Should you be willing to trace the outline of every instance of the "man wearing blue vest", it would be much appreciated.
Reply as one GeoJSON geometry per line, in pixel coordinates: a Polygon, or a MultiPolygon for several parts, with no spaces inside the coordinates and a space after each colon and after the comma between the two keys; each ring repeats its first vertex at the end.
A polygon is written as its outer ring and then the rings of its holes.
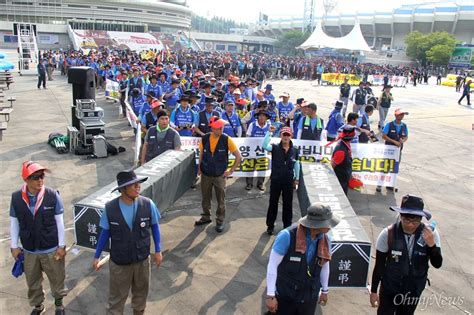
{"type": "Polygon", "coordinates": [[[368,143],[370,139],[372,142],[378,141],[373,132],[371,130],[369,117],[373,115],[374,107],[371,105],[367,105],[365,108],[365,113],[359,117],[358,122],[357,120],[357,125],[361,130],[361,131],[365,130],[368,132],[361,132],[359,135],[359,140],[358,138],[359,143],[368,143]]]}
{"type": "Polygon", "coordinates": [[[175,108],[171,114],[170,120],[170,124],[172,128],[173,128],[178,132],[180,136],[192,136],[198,119],[196,113],[190,109],[190,100],[188,95],[183,95],[180,99],[180,104],[175,108]]]}
{"type": "Polygon", "coordinates": [[[215,99],[212,97],[206,97],[205,102],[205,109],[202,111],[198,113],[197,126],[195,129],[196,136],[202,137],[210,131],[209,123],[212,116],[220,117],[220,113],[214,110],[215,103],[215,99]]]}
{"type": "Polygon", "coordinates": [[[280,97],[282,100],[277,103],[276,108],[278,112],[279,116],[279,121],[284,124],[284,125],[289,126],[289,117],[288,119],[289,114],[294,108],[295,107],[293,103],[289,101],[290,96],[289,93],[284,92],[280,97]]]}
{"type": "Polygon", "coordinates": [[[427,282],[429,283],[428,277],[429,263],[436,269],[441,268],[443,260],[440,245],[440,237],[437,229],[433,229],[422,222],[422,218],[431,219],[431,213],[424,209],[424,202],[422,198],[411,195],[406,195],[402,198],[401,207],[390,207],[391,210],[399,213],[399,218],[396,223],[384,228],[377,238],[376,247],[376,258],[372,276],[372,283],[370,289],[370,302],[373,307],[378,307],[377,315],[395,314],[412,315],[415,311],[427,282]]]}
{"type": "Polygon", "coordinates": [[[63,218],[64,208],[58,192],[44,185],[45,172],[49,170],[33,160],[23,163],[22,170],[22,177],[25,183],[20,189],[12,194],[10,210],[11,232],[11,253],[15,260],[20,259],[20,255],[24,255],[24,271],[27,283],[29,304],[34,308],[30,314],[36,315],[42,313],[45,308],[44,304],[45,297],[42,285],[44,272],[49,281],[56,308],[55,315],[65,314],[63,303],[63,298],[68,293],[64,284],[65,278],[65,235],[63,218]],[[19,239],[23,249],[18,246],[19,239]]]}
{"type": "Polygon", "coordinates": [[[149,85],[147,87],[147,94],[150,92],[154,92],[155,96],[155,98],[159,99],[161,102],[162,98],[162,94],[163,92],[160,85],[158,85],[157,81],[157,77],[154,75],[152,75],[150,81],[151,81],[149,85]]]}
{"type": "Polygon", "coordinates": [[[298,133],[298,126],[301,119],[305,117],[308,113],[308,102],[305,101],[304,98],[298,98],[296,102],[296,105],[293,110],[289,113],[290,125],[292,127],[293,131],[293,135],[297,135],[298,133]]]}
{"type": "Polygon", "coordinates": [[[168,90],[170,86],[168,80],[168,76],[166,72],[161,72],[158,74],[159,82],[158,80],[158,84],[161,88],[163,94],[164,93],[168,90]]]}
{"type": "Polygon", "coordinates": [[[265,87],[265,90],[264,95],[263,95],[266,100],[270,102],[271,101],[275,101],[275,98],[272,92],[273,89],[271,84],[267,84],[265,87]]]}
{"type": "MultiPolygon", "coordinates": [[[[395,120],[389,123],[385,124],[383,130],[382,139],[385,140],[385,145],[390,145],[395,146],[400,148],[400,154],[399,159],[398,170],[400,169],[401,155],[404,144],[408,139],[408,129],[406,124],[402,122],[405,115],[409,113],[400,108],[395,109],[395,120]]],[[[396,188],[387,186],[386,189],[392,191],[396,191],[396,188]]],[[[376,189],[377,192],[381,192],[381,186],[379,185],[376,189]]]]}
{"type": "Polygon", "coordinates": [[[334,214],[329,206],[321,203],[312,203],[307,210],[307,215],[300,219],[298,223],[279,232],[276,238],[271,251],[266,274],[267,289],[266,306],[270,312],[285,315],[314,315],[318,303],[324,307],[328,300],[329,263],[331,259],[331,244],[328,234],[329,230],[334,227],[340,222],[340,218],[334,214]]]}
{"type": "Polygon", "coordinates": [[[327,135],[327,141],[333,141],[336,139],[338,131],[344,124],[344,118],[341,112],[341,111],[343,107],[343,102],[341,101],[335,101],[335,106],[332,112],[330,113],[326,127],[327,135]]]}
{"type": "Polygon", "coordinates": [[[180,81],[176,79],[173,79],[169,88],[165,93],[163,99],[166,100],[166,106],[169,112],[173,111],[175,108],[181,96],[181,91],[179,87],[180,81]]]}
{"type": "Polygon", "coordinates": [[[147,177],[139,178],[132,170],[119,172],[117,176],[117,186],[112,192],[118,190],[121,195],[106,204],[100,222],[101,232],[95,254],[93,264],[95,271],[100,269],[99,261],[102,250],[110,242],[110,256],[109,271],[110,275],[109,286],[109,296],[106,313],[110,315],[123,314],[125,304],[131,288],[132,295],[131,302],[134,315],[144,314],[149,289],[150,271],[150,235],[153,236],[155,252],[154,256],[157,267],[161,265],[162,260],[159,222],[160,214],[154,202],[148,198],[140,196],[140,184],[147,180],[147,177]]]}
{"type": "MultiPolygon", "coordinates": [[[[254,115],[256,120],[251,123],[248,128],[246,133],[247,137],[259,137],[263,138],[269,130],[271,124],[270,120],[270,116],[266,110],[259,110],[254,115]]],[[[264,183],[265,177],[257,177],[257,187],[260,191],[264,191],[264,183]]],[[[246,177],[246,190],[251,190],[253,186],[253,176],[251,177],[246,177]]]]}
{"type": "Polygon", "coordinates": [[[134,88],[131,94],[131,96],[130,105],[136,116],[139,117],[141,109],[146,102],[146,101],[144,97],[141,93],[141,90],[138,88],[134,88]]]}
{"type": "Polygon", "coordinates": [[[310,103],[307,107],[308,116],[303,117],[299,120],[298,129],[297,139],[306,140],[313,140],[320,141],[321,139],[322,130],[324,129],[324,121],[317,114],[317,105],[314,103],[310,103]]]}
{"type": "Polygon", "coordinates": [[[138,68],[134,68],[133,71],[133,77],[128,80],[128,87],[129,95],[131,95],[131,94],[135,88],[139,90],[141,95],[145,94],[144,93],[144,86],[142,78],[138,75],[140,75],[140,72],[138,68]]]}
{"type": "Polygon", "coordinates": [[[141,158],[141,165],[142,165],[168,150],[180,150],[181,146],[181,142],[179,134],[177,131],[170,127],[169,122],[169,118],[168,114],[165,110],[161,109],[157,112],[157,119],[158,123],[154,127],[149,128],[145,136],[144,142],[142,147],[141,158]]]}
{"type": "Polygon", "coordinates": [[[228,122],[229,123],[224,126],[224,133],[231,137],[241,137],[242,135],[242,128],[240,119],[236,113],[234,111],[235,104],[231,101],[227,101],[226,103],[225,101],[225,110],[223,114],[222,115],[222,119],[228,122]]]}
{"type": "Polygon", "coordinates": [[[199,162],[198,176],[201,176],[202,208],[201,218],[195,222],[195,226],[201,226],[211,223],[211,209],[212,189],[214,188],[218,205],[216,213],[216,225],[215,229],[219,233],[223,232],[226,206],[225,201],[226,178],[230,176],[240,164],[241,160],[241,155],[239,150],[234,141],[223,132],[226,122],[218,117],[214,116],[209,119],[209,127],[212,131],[205,134],[199,146],[200,153],[199,162]],[[235,156],[235,161],[230,169],[228,169],[229,159],[228,157],[229,153],[235,156]]]}

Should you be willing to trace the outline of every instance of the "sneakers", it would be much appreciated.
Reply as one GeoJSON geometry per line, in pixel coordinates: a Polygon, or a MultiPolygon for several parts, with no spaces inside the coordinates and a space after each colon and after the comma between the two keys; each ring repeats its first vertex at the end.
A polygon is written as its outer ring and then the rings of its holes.
{"type": "Polygon", "coordinates": [[[56,306],[55,313],[55,315],[65,315],[65,310],[64,306],[56,306]]]}
{"type": "Polygon", "coordinates": [[[221,224],[217,224],[215,228],[216,232],[221,233],[222,233],[224,229],[224,225],[222,222],[221,224]]]}
{"type": "Polygon", "coordinates": [[[200,226],[208,224],[212,222],[212,220],[210,219],[208,219],[201,217],[199,220],[195,221],[195,226],[200,226]]]}
{"type": "Polygon", "coordinates": [[[274,229],[269,227],[268,226],[266,233],[269,235],[273,235],[274,233],[274,229]]]}
{"type": "Polygon", "coordinates": [[[265,191],[264,190],[263,184],[257,184],[257,188],[261,191],[265,191]]]}
{"type": "Polygon", "coordinates": [[[247,184],[245,188],[246,190],[250,191],[252,189],[253,185],[249,184],[247,184]]]}
{"type": "Polygon", "coordinates": [[[201,177],[197,176],[196,177],[194,180],[192,185],[191,186],[192,189],[196,188],[196,186],[200,178],[201,177]]]}
{"type": "Polygon", "coordinates": [[[31,315],[37,315],[41,314],[44,310],[45,308],[43,304],[40,305],[35,307],[30,314],[31,315]]]}

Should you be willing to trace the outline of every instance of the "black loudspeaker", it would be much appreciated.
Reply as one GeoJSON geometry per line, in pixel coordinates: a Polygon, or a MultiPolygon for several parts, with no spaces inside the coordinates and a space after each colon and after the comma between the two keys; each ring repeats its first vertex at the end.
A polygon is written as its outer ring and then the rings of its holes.
{"type": "Polygon", "coordinates": [[[72,83],[73,104],[71,108],[72,126],[79,130],[80,128],[80,123],[76,115],[76,99],[95,99],[95,92],[96,88],[95,83],[95,71],[90,67],[72,67],[68,69],[68,83],[72,83]]]}

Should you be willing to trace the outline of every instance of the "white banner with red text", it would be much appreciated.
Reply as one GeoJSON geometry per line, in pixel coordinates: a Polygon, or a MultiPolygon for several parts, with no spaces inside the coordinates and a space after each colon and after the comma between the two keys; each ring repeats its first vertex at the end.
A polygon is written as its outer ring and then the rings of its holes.
{"type": "MultiPolygon", "coordinates": [[[[398,147],[389,145],[379,144],[357,144],[351,144],[353,161],[352,165],[353,173],[353,177],[359,179],[366,185],[395,186],[398,172],[400,151],[398,147]]],[[[262,146],[263,138],[232,138],[239,150],[243,159],[240,165],[236,169],[232,176],[237,177],[247,177],[270,176],[271,168],[271,154],[264,150],[262,146]]],[[[294,145],[299,151],[300,160],[304,163],[314,163],[319,160],[322,163],[330,163],[331,157],[336,143],[326,147],[327,141],[320,142],[309,140],[292,140],[294,145]]],[[[199,145],[202,139],[198,137],[181,137],[181,149],[186,150],[194,150],[198,160],[199,152],[199,145]]],[[[229,159],[229,168],[235,163],[234,156],[231,155],[229,159]]],[[[279,143],[280,138],[272,138],[271,143],[279,143]]]]}

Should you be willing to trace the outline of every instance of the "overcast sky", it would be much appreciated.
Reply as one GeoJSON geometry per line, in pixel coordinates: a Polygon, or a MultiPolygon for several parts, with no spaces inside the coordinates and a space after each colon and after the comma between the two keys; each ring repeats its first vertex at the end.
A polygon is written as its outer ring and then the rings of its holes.
{"type": "MultiPolygon", "coordinates": [[[[236,1],[216,0],[187,0],[188,5],[195,14],[206,17],[218,16],[248,23],[257,21],[259,12],[269,15],[270,18],[275,17],[303,17],[304,5],[305,0],[240,0],[236,1]]],[[[347,14],[359,12],[364,13],[377,12],[388,12],[397,7],[399,7],[403,4],[408,4],[429,2],[425,0],[332,0],[337,2],[337,7],[332,13],[336,14],[341,13],[347,14]]],[[[323,9],[323,0],[316,0],[316,16],[322,15],[323,9]]]]}

